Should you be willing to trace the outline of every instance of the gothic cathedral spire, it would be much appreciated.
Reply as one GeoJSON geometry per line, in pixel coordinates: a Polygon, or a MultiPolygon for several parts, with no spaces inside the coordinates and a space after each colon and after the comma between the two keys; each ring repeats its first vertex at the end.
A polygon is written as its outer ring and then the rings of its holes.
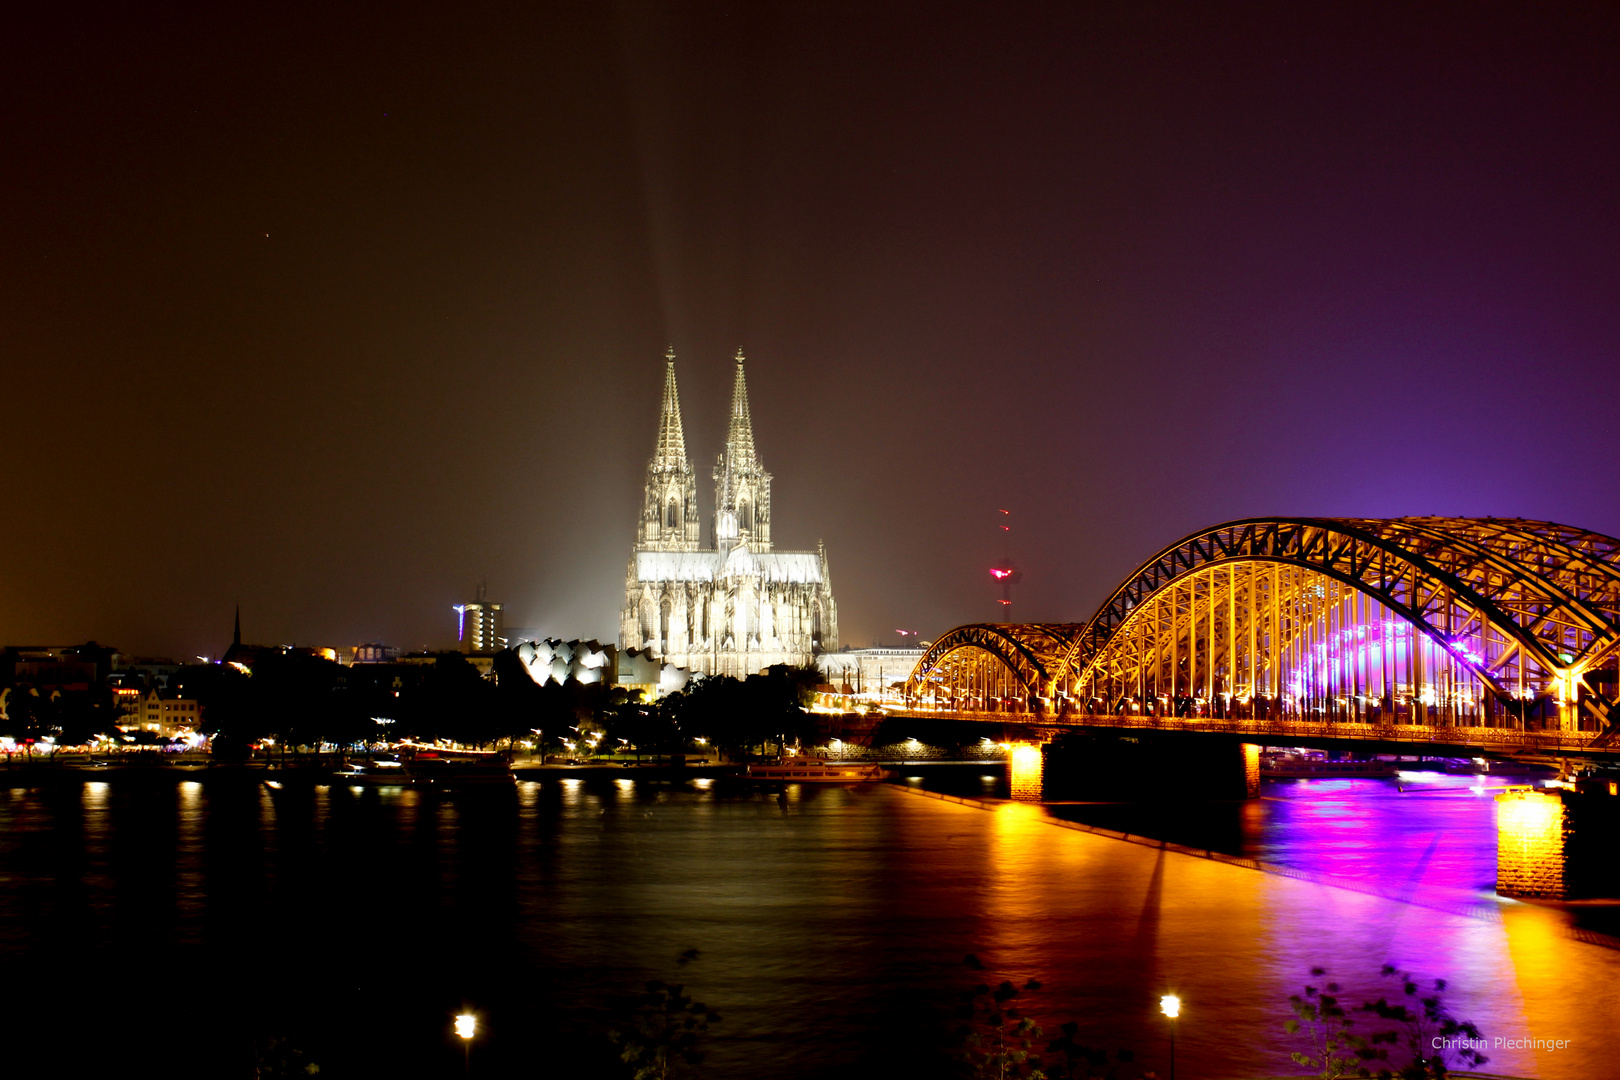
{"type": "Polygon", "coordinates": [[[638,550],[684,551],[696,550],[700,542],[701,522],[696,503],[695,471],[687,459],[675,372],[675,354],[671,345],[666,353],[665,382],[655,452],[648,465],[645,484],[643,510],[638,531],[638,550]]]}
{"type": "Polygon", "coordinates": [[[760,464],[754,443],[746,382],[743,351],[739,348],[735,357],[736,366],[726,445],[714,468],[716,514],[715,539],[718,547],[745,545],[752,551],[769,551],[771,547],[770,528],[770,476],[760,464]]]}
{"type": "Polygon", "coordinates": [[[666,353],[666,373],[658,433],[653,465],[664,470],[679,472],[688,468],[676,378],[675,365],[675,355],[671,344],[666,353]]]}

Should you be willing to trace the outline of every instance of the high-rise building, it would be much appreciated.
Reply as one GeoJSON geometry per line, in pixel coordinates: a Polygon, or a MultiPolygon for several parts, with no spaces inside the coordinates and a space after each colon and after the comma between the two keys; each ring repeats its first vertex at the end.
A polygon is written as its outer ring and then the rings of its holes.
{"type": "Polygon", "coordinates": [[[460,650],[467,655],[491,655],[504,647],[503,604],[489,602],[487,598],[487,583],[480,583],[477,588],[475,602],[455,606],[459,621],[458,632],[460,650]]]}
{"type": "Polygon", "coordinates": [[[809,665],[818,653],[837,649],[837,618],[824,546],[813,552],[774,551],[771,534],[771,476],[763,467],[754,442],[742,351],[738,350],[726,440],[713,472],[715,487],[714,548],[702,548],[694,471],[687,457],[676,382],[674,350],[666,353],[664,393],[654,454],[647,467],[641,518],[628,569],[620,638],[622,648],[649,650],[663,661],[703,674],[742,677],[776,664],[809,665]]]}

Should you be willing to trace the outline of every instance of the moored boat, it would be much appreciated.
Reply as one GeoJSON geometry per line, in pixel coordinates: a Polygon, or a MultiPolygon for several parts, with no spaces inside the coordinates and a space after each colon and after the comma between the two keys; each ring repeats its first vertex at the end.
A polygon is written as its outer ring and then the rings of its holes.
{"type": "Polygon", "coordinates": [[[1260,763],[1260,776],[1271,778],[1332,778],[1365,777],[1383,778],[1394,777],[1398,770],[1396,763],[1376,760],[1344,760],[1332,761],[1321,758],[1290,754],[1263,754],[1260,763]]]}
{"type": "Polygon", "coordinates": [[[803,758],[789,758],[773,763],[749,764],[747,772],[748,779],[777,782],[812,783],[850,783],[877,782],[893,778],[897,774],[874,763],[844,762],[830,762],[823,759],[803,758]]]}
{"type": "Polygon", "coordinates": [[[513,785],[517,779],[505,756],[496,753],[469,751],[423,750],[416,753],[411,759],[409,767],[416,784],[440,787],[458,787],[480,785],[513,785]]]}
{"type": "Polygon", "coordinates": [[[403,786],[413,783],[413,777],[403,763],[397,760],[379,758],[368,761],[345,760],[342,766],[333,772],[333,782],[354,786],[403,786]]]}

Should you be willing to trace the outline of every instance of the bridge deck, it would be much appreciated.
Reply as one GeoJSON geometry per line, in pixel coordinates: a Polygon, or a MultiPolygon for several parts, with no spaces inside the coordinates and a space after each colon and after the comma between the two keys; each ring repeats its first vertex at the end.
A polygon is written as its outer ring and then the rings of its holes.
{"type": "Polygon", "coordinates": [[[1508,729],[1488,727],[1382,724],[1284,719],[1194,718],[1129,715],[1092,715],[1027,712],[980,712],[901,707],[892,714],[923,719],[975,721],[1053,729],[1133,729],[1177,732],[1240,735],[1268,745],[1293,745],[1295,740],[1336,740],[1412,745],[1414,753],[1424,746],[1435,752],[1446,750],[1476,750],[1484,753],[1517,757],[1620,759],[1620,746],[1600,741],[1599,733],[1508,729]]]}

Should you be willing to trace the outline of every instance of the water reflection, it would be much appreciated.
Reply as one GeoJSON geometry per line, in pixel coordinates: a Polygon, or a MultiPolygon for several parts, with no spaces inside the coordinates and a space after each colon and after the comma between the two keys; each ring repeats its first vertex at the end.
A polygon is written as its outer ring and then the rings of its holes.
{"type": "Polygon", "coordinates": [[[183,781],[177,785],[178,814],[174,853],[175,903],[185,941],[196,940],[200,931],[199,917],[202,913],[205,893],[203,866],[201,855],[203,849],[205,818],[203,785],[196,781],[183,781]]]}
{"type": "MultiPolygon", "coordinates": [[[[1046,987],[1028,1000],[1044,1027],[1078,1018],[1092,1042],[1137,1050],[1141,1069],[1164,1069],[1164,1026],[1155,1002],[1169,990],[1185,999],[1177,1052],[1208,1075],[1285,1075],[1294,1071],[1279,1035],[1286,999],[1319,963],[1359,993],[1375,993],[1379,963],[1452,979],[1455,1010],[1495,1032],[1577,1040],[1563,1055],[1494,1052],[1490,1072],[1553,1077],[1601,1075],[1607,1006],[1620,990],[1613,953],[1573,939],[1560,912],[1512,903],[1494,918],[1263,873],[1056,827],[1033,805],[984,811],[885,789],[561,779],[487,792],[199,785],[104,785],[54,791],[13,789],[0,799],[0,949],[13,973],[0,1004],[18,1012],[94,1008],[98,1023],[56,1054],[59,1075],[128,1061],[146,1028],[119,1000],[188,1000],[188,1037],[172,1049],[175,1071],[200,1074],[241,1041],[270,1030],[296,1033],[331,1075],[447,1076],[460,1064],[440,1042],[443,1016],[473,1001],[489,1019],[486,1061],[491,1075],[536,1069],[535,1046],[546,1045],[549,1071],[598,1076],[613,1068],[612,1053],[596,1035],[609,1002],[652,977],[677,977],[722,1011],[706,1068],[714,1077],[891,1075],[940,1071],[953,994],[985,978],[1039,979],[1046,987]],[[704,953],[678,972],[673,958],[688,946],[704,953]],[[970,951],[990,970],[970,973],[960,961],[970,951]],[[359,961],[388,954],[409,958],[404,966],[359,961]]],[[[1367,822],[1408,814],[1409,830],[1388,837],[1388,874],[1420,900],[1479,869],[1448,846],[1473,834],[1447,809],[1481,797],[1465,790],[1404,801],[1402,792],[1381,793],[1360,811],[1367,822]]],[[[1378,864],[1345,849],[1346,792],[1327,787],[1282,795],[1233,814],[1265,814],[1266,843],[1281,853],[1368,873],[1378,864]]]]}

